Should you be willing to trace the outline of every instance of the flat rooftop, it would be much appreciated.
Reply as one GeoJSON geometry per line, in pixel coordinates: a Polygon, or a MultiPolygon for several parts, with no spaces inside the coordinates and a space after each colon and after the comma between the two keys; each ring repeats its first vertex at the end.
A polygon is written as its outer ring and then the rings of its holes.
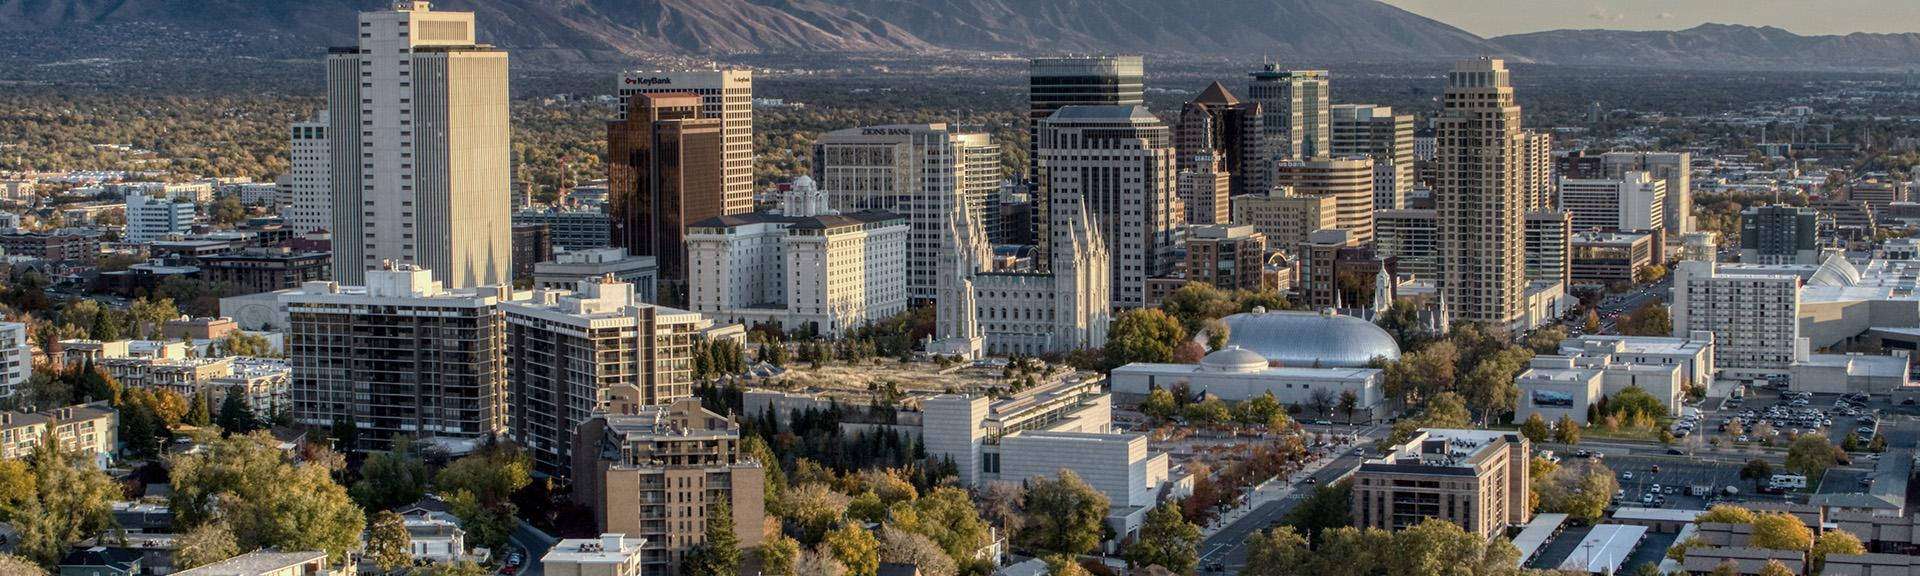
{"type": "Polygon", "coordinates": [[[1562,513],[1543,513],[1535,516],[1511,542],[1519,549],[1519,563],[1523,567],[1527,564],[1528,560],[1538,552],[1554,534],[1556,534],[1570,515],[1562,513]]]}
{"type": "Polygon", "coordinates": [[[1632,553],[1646,533],[1647,527],[1612,524],[1602,524],[1594,527],[1580,543],[1572,554],[1557,566],[1562,570],[1575,570],[1591,573],[1618,573],[1621,566],[1632,553]]]}

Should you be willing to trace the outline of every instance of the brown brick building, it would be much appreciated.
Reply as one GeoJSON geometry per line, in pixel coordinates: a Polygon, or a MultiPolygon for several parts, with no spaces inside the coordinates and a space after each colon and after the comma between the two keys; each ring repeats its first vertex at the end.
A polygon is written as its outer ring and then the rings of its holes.
{"type": "Polygon", "coordinates": [[[1529,441],[1515,432],[1477,430],[1423,429],[1404,443],[1391,447],[1385,457],[1367,460],[1354,475],[1351,511],[1355,526],[1399,530],[1433,517],[1460,525],[1469,533],[1488,538],[1503,533],[1506,527],[1529,522],[1529,441]]]}
{"type": "Polygon", "coordinates": [[[697,399],[680,399],[669,405],[640,405],[638,388],[628,384],[609,388],[610,411],[580,426],[573,452],[574,499],[594,510],[596,527],[603,533],[622,533],[631,538],[644,538],[643,563],[647,574],[675,574],[685,553],[704,542],[704,528],[710,504],[720,497],[730,499],[736,535],[742,548],[759,546],[763,540],[764,474],[762,464],[745,458],[740,452],[740,428],[734,420],[703,409],[697,399]]]}
{"type": "Polygon", "coordinates": [[[27,256],[49,261],[90,260],[100,254],[100,237],[94,234],[82,233],[68,233],[63,231],[52,234],[22,233],[0,235],[0,250],[11,256],[27,256]]]}
{"type": "Polygon", "coordinates": [[[227,284],[239,287],[246,293],[259,293],[299,287],[304,282],[311,281],[330,280],[332,276],[331,255],[326,252],[298,252],[284,248],[256,249],[199,258],[202,279],[218,284],[227,284]]]}

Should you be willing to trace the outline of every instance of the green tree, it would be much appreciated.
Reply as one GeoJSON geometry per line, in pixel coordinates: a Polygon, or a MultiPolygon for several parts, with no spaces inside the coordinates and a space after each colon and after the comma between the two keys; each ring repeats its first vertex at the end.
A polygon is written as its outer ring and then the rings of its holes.
{"type": "Polygon", "coordinates": [[[1536,483],[1544,489],[1541,497],[1542,509],[1552,512],[1565,513],[1574,520],[1590,524],[1600,519],[1604,514],[1610,498],[1618,488],[1613,472],[1603,465],[1594,464],[1583,469],[1565,468],[1550,475],[1544,484],[1536,483]]]}
{"type": "Polygon", "coordinates": [[[1452,392],[1443,392],[1434,396],[1429,400],[1422,417],[1423,427],[1444,428],[1467,428],[1470,424],[1470,415],[1461,398],[1452,392]]]}
{"type": "MultiPolygon", "coordinates": [[[[1359,398],[1353,390],[1345,389],[1340,392],[1337,408],[1346,416],[1347,422],[1353,423],[1353,413],[1358,407],[1359,398]]],[[[1268,396],[1271,396],[1271,392],[1268,392],[1268,396]]]]}
{"type": "Polygon", "coordinates": [[[1263,531],[1257,531],[1248,538],[1246,545],[1248,550],[1246,564],[1239,576],[1304,576],[1300,570],[1310,564],[1311,556],[1307,540],[1291,526],[1279,526],[1263,531]]]}
{"type": "Polygon", "coordinates": [[[1217,318],[1208,320],[1200,326],[1207,338],[1207,347],[1211,350],[1220,350],[1226,347],[1231,335],[1231,328],[1223,321],[1217,318]]]}
{"type": "Polygon", "coordinates": [[[1777,559],[1768,559],[1757,574],[1760,576],[1797,576],[1793,570],[1777,559]]]}
{"type": "Polygon", "coordinates": [[[384,573],[389,573],[397,568],[411,564],[411,535],[406,528],[404,518],[397,513],[390,510],[380,510],[375,516],[368,533],[365,556],[369,560],[384,573]]]}
{"type": "Polygon", "coordinates": [[[245,434],[261,428],[260,424],[257,420],[253,411],[248,405],[241,387],[236,386],[229,388],[216,416],[215,423],[228,433],[245,434]]]}
{"type": "Polygon", "coordinates": [[[272,354],[271,345],[264,336],[237,331],[233,331],[223,342],[221,347],[226,355],[233,356],[267,356],[272,354]]]}
{"type": "Polygon", "coordinates": [[[26,470],[31,476],[30,480],[17,477],[5,483],[12,487],[29,486],[35,489],[29,496],[13,496],[12,510],[2,520],[12,523],[19,532],[18,553],[44,566],[51,566],[64,556],[71,545],[85,538],[93,537],[112,525],[111,502],[120,498],[120,488],[85,456],[63,447],[49,436],[35,444],[26,462],[26,470]]]}
{"type": "Polygon", "coordinates": [[[337,417],[331,425],[329,436],[333,439],[335,448],[344,453],[349,453],[358,450],[359,435],[356,422],[350,418],[342,417],[337,417]]]}
{"type": "Polygon", "coordinates": [[[175,569],[184,570],[224,561],[240,554],[239,546],[235,536],[231,529],[225,522],[213,521],[196,527],[182,536],[175,549],[175,569]]]}
{"type": "Polygon", "coordinates": [[[1576,445],[1580,443],[1581,427],[1570,416],[1564,415],[1557,422],[1554,431],[1554,440],[1559,443],[1571,445],[1576,445]]]}
{"type": "Polygon", "coordinates": [[[1090,576],[1089,572],[1076,561],[1074,556],[1062,554],[1055,554],[1044,557],[1043,561],[1047,565],[1047,576],[1090,576]]]}
{"type": "Polygon", "coordinates": [[[208,394],[203,392],[196,392],[193,396],[190,408],[183,420],[185,424],[196,427],[205,427],[211,425],[211,409],[208,394]]]}
{"type": "Polygon", "coordinates": [[[1231,411],[1225,402],[1216,396],[1209,394],[1202,401],[1190,404],[1186,407],[1185,414],[1188,420],[1198,423],[1215,424],[1223,424],[1232,420],[1231,411]]]}
{"type": "Polygon", "coordinates": [[[1517,347],[1505,347],[1499,351],[1481,358],[1459,382],[1459,387],[1469,406],[1480,415],[1482,421],[1493,421],[1494,415],[1514,411],[1520,394],[1514,378],[1525,368],[1533,355],[1529,350],[1517,347]]]}
{"type": "Polygon", "coordinates": [[[1185,333],[1194,334],[1202,330],[1209,320],[1213,320],[1235,313],[1234,302],[1212,285],[1196,282],[1190,282],[1164,297],[1161,310],[1177,320],[1185,333]]]}
{"type": "Polygon", "coordinates": [[[1761,483],[1771,478],[1774,474],[1772,466],[1767,460],[1757,458],[1747,462],[1738,474],[1740,478],[1754,481],[1757,490],[1761,483]]]}
{"type": "Polygon", "coordinates": [[[1178,506],[1171,503],[1164,503],[1149,511],[1141,527],[1138,539],[1127,548],[1126,557],[1130,567],[1139,568],[1157,565],[1179,574],[1191,573],[1198,561],[1197,549],[1201,539],[1199,527],[1188,522],[1182,517],[1178,506]]]}
{"type": "Polygon", "coordinates": [[[435,477],[435,488],[452,505],[454,515],[462,519],[471,543],[491,549],[499,549],[507,540],[517,509],[511,498],[512,494],[531,483],[531,460],[527,454],[505,444],[490,444],[479,449],[467,456],[452,462],[435,477]]]}
{"type": "Polygon", "coordinates": [[[373,453],[367,457],[360,470],[361,479],[353,484],[351,492],[356,502],[368,510],[386,510],[417,501],[424,495],[429,478],[424,461],[413,453],[411,440],[405,437],[396,437],[392,442],[392,450],[373,453]]]}
{"type": "Polygon", "coordinates": [[[1093,549],[1102,539],[1105,518],[1109,509],[1109,501],[1105,495],[1092,488],[1071,470],[1062,469],[1055,478],[1038,478],[1030,481],[1023,505],[1029,520],[1028,525],[1023,531],[1030,546],[1047,551],[1069,554],[1081,554],[1093,549]]]}
{"type": "Polygon", "coordinates": [[[872,533],[857,525],[847,523],[825,535],[822,544],[834,559],[846,567],[849,576],[876,576],[878,568],[878,542],[872,533]]]}
{"type": "Polygon", "coordinates": [[[783,534],[775,534],[762,545],[759,552],[763,574],[770,576],[801,576],[795,572],[795,564],[800,554],[799,542],[783,534]]]}
{"type": "Polygon", "coordinates": [[[1272,394],[1270,390],[1260,395],[1241,402],[1233,406],[1234,420],[1240,424],[1249,425],[1257,425],[1264,424],[1276,414],[1284,412],[1284,408],[1272,394]]]}
{"type": "Polygon", "coordinates": [[[1178,320],[1157,309],[1141,308],[1126,310],[1118,314],[1112,322],[1105,348],[1108,366],[1119,366],[1135,362],[1168,363],[1173,360],[1174,350],[1186,335],[1178,320]]]}
{"type": "Polygon", "coordinates": [[[1630,316],[1619,323],[1618,328],[1621,333],[1626,335],[1649,336],[1668,336],[1672,334],[1672,324],[1670,314],[1663,302],[1656,300],[1648,302],[1633,312],[1630,316]]]}
{"type": "Polygon", "coordinates": [[[725,498],[716,498],[709,508],[704,532],[705,541],[695,548],[683,563],[682,573],[691,576],[732,576],[738,573],[740,561],[740,553],[734,528],[730,505],[725,498]]]}
{"type": "Polygon", "coordinates": [[[414,569],[409,576],[492,576],[493,571],[485,567],[466,560],[461,560],[452,562],[441,562],[414,569]]]}
{"type": "Polygon", "coordinates": [[[1314,542],[1321,542],[1325,531],[1352,524],[1350,508],[1353,482],[1349,479],[1329,485],[1317,486],[1306,499],[1285,518],[1284,523],[1294,528],[1314,542]]]}
{"type": "Polygon", "coordinates": [[[161,326],[165,321],[175,319],[181,315],[172,298],[161,297],[156,299],[138,298],[133,301],[130,308],[130,313],[136,335],[142,339],[147,339],[158,333],[161,326]]]}
{"type": "Polygon", "coordinates": [[[1163,422],[1168,420],[1178,413],[1179,409],[1171,393],[1164,389],[1156,388],[1150,390],[1148,397],[1139,407],[1140,413],[1156,421],[1163,422]]]}
{"type": "Polygon", "coordinates": [[[265,432],[210,439],[199,452],[173,456],[171,462],[173,492],[169,502],[177,529],[190,529],[218,519],[229,523],[243,550],[272,546],[287,549],[326,550],[336,561],[357,545],[365,522],[364,512],[350,500],[345,489],[333,482],[329,469],[313,463],[292,463],[278,447],[278,442],[265,432]]]}
{"type": "Polygon", "coordinates": [[[1824,434],[1808,433],[1798,437],[1790,444],[1785,463],[1787,469],[1810,478],[1821,478],[1828,469],[1835,465],[1844,455],[1824,434]]]}
{"type": "Polygon", "coordinates": [[[1548,425],[1539,413],[1536,412],[1529,415],[1520,428],[1521,434],[1532,442],[1537,443],[1545,442],[1549,437],[1549,432],[1548,425]]]}
{"type": "Polygon", "coordinates": [[[887,506],[873,490],[868,490],[856,496],[849,502],[846,514],[848,518],[866,522],[880,522],[886,518],[887,506]]]}
{"type": "Polygon", "coordinates": [[[894,524],[902,529],[931,539],[958,567],[970,563],[978,551],[990,543],[990,531],[968,493],[962,489],[950,486],[941,486],[919,499],[911,502],[900,502],[893,505],[891,515],[894,524]]]}

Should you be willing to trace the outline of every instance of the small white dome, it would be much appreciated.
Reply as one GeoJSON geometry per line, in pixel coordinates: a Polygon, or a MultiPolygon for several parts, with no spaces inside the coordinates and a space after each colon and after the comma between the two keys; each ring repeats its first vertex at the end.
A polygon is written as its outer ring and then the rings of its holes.
{"type": "Polygon", "coordinates": [[[1229,347],[1212,353],[1204,357],[1201,362],[1202,370],[1214,372],[1248,373],[1261,371],[1269,368],[1269,361],[1258,353],[1235,346],[1229,347]]]}

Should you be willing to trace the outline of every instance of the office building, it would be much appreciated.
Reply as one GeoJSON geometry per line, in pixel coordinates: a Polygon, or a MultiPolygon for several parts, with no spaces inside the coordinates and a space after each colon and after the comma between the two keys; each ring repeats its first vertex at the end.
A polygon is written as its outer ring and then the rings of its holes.
{"type": "Polygon", "coordinates": [[[1281,70],[1276,64],[1266,64],[1262,70],[1251,73],[1247,90],[1248,100],[1261,106],[1269,158],[1273,160],[1294,160],[1309,159],[1329,154],[1331,141],[1329,79],[1326,70],[1281,70]]]}
{"type": "Polygon", "coordinates": [[[836,131],[821,136],[815,151],[815,171],[819,189],[826,194],[829,208],[845,213],[883,211],[905,216],[910,226],[906,263],[908,295],[913,303],[931,302],[936,294],[936,266],[945,243],[941,233],[950,208],[957,204],[986,230],[999,226],[1000,151],[987,132],[952,130],[943,124],[867,126],[836,131]]]}
{"type": "Polygon", "coordinates": [[[38,445],[49,437],[57,438],[65,450],[81,455],[103,469],[112,461],[118,445],[118,411],[103,401],[32,412],[0,411],[0,460],[19,460],[30,456],[38,445]]]}
{"type": "MultiPolygon", "coordinates": [[[[1224,173],[1229,178],[1224,195],[1237,196],[1263,192],[1268,189],[1268,165],[1263,114],[1260,104],[1238,100],[1222,83],[1214,82],[1193,100],[1183,106],[1176,129],[1175,142],[1181,172],[1209,172],[1224,173]]],[[[1189,223],[1221,223],[1193,221],[1189,223]]]]}
{"type": "Polygon", "coordinates": [[[1434,209],[1400,209],[1396,210],[1383,210],[1376,213],[1374,246],[1379,256],[1396,260],[1399,274],[1412,276],[1423,279],[1434,279],[1437,273],[1436,264],[1438,257],[1438,215],[1434,209]]]}
{"type": "MultiPolygon", "coordinates": [[[[626,71],[621,75],[617,88],[621,121],[634,121],[634,96],[642,94],[691,94],[699,96],[698,115],[693,117],[719,120],[721,136],[720,152],[721,178],[718,194],[713,198],[700,198],[699,203],[710,203],[719,207],[718,215],[746,213],[753,210],[753,161],[752,70],[740,68],[717,68],[701,70],[626,71]]],[[[609,197],[618,194],[617,187],[609,181],[609,197]]],[[[704,186],[699,190],[703,195],[712,191],[704,186]]]]}
{"type": "Polygon", "coordinates": [[[1657,240],[1650,233],[1599,232],[1575,232],[1570,242],[1570,274],[1572,282],[1605,285],[1635,282],[1642,270],[1658,262],[1656,247],[1657,240]]]}
{"type": "Polygon", "coordinates": [[[1331,107],[1331,144],[1329,149],[1332,156],[1368,155],[1373,159],[1374,179],[1374,206],[1376,210],[1403,209],[1414,184],[1414,116],[1410,114],[1395,114],[1391,107],[1366,104],[1336,104],[1331,107]]]}
{"type": "Polygon", "coordinates": [[[1517,327],[1526,315],[1525,218],[1527,203],[1521,167],[1525,137],[1521,131],[1521,109],[1515,102],[1509,74],[1502,59],[1480,59],[1457,62],[1447,76],[1444,111],[1435,121],[1440,144],[1435,158],[1436,186],[1434,193],[1438,212],[1440,289],[1453,323],[1482,322],[1503,330],[1517,327]]]}
{"type": "Polygon", "coordinates": [[[1029,95],[1029,163],[1027,179],[1032,188],[1032,204],[1035,208],[1033,237],[1042,243],[1042,254],[1051,235],[1047,229],[1052,225],[1050,189],[1041,171],[1042,123],[1057,111],[1068,106],[1144,106],[1144,65],[1141,56],[1117,56],[1079,56],[1036,58],[1030,62],[1029,95]]]}
{"type": "Polygon", "coordinates": [[[1563,356],[1580,355],[1609,355],[1613,362],[1640,365],[1679,366],[1684,387],[1705,387],[1711,385],[1715,376],[1715,360],[1716,342],[1711,331],[1693,331],[1682,337],[1648,336],[1590,335],[1567,339],[1559,346],[1559,354],[1563,356]]]}
{"type": "Polygon", "coordinates": [[[786,196],[786,214],[748,213],[694,222],[686,238],[691,267],[690,310],[734,322],[771,325],[835,337],[870,322],[881,320],[908,309],[905,268],[909,228],[905,217],[884,211],[865,211],[842,214],[825,208],[824,193],[815,188],[810,178],[800,177],[786,196]]]}
{"type": "Polygon", "coordinates": [[[1784,375],[1791,363],[1807,354],[1807,341],[1801,337],[1799,319],[1801,277],[1789,267],[1754,265],[1721,266],[1712,261],[1682,261],[1674,269],[1673,301],[1670,310],[1674,336],[1688,335],[1696,331],[1710,331],[1714,334],[1716,367],[1732,378],[1747,375],[1784,375]]]}
{"type": "Polygon", "coordinates": [[[685,236],[689,224],[730,214],[729,197],[725,196],[727,160],[725,120],[703,116],[703,96],[692,93],[640,93],[631,96],[622,119],[608,123],[609,161],[609,213],[613,246],[626,248],[630,254],[654,257],[660,269],[659,294],[661,303],[685,302],[688,269],[685,236]]]}
{"type": "Polygon", "coordinates": [[[298,287],[309,281],[325,281],[332,277],[332,257],[327,252],[301,252],[286,248],[256,248],[199,258],[201,279],[216,284],[236,287],[243,293],[269,292],[298,287]]]}
{"type": "Polygon", "coordinates": [[[1908,202],[1908,182],[1890,180],[1884,181],[1878,178],[1868,178],[1849,184],[1845,191],[1845,196],[1848,201],[1865,203],[1877,214],[1884,212],[1893,202],[1908,202]]]}
{"type": "Polygon", "coordinates": [[[553,545],[540,560],[543,573],[555,576],[645,576],[642,551],[647,541],[641,538],[627,539],[624,534],[602,534],[599,538],[579,539],[564,539],[553,545]]]}
{"type": "Polygon", "coordinates": [[[536,466],[546,473],[569,476],[573,431],[607,403],[613,387],[631,387],[644,405],[662,405],[693,396],[693,347],[701,331],[712,324],[697,314],[640,302],[633,285],[604,277],[578,281],[574,290],[538,289],[525,299],[501,303],[507,329],[507,369],[514,403],[511,408],[512,438],[534,455],[536,466]]]}
{"type": "Polygon", "coordinates": [[[1814,209],[1778,204],[1749,207],[1741,212],[1740,257],[1741,263],[1770,265],[1785,264],[1814,265],[1819,263],[1821,252],[1818,229],[1819,213],[1814,209]]]}
{"type": "Polygon", "coordinates": [[[1574,230],[1582,231],[1634,231],[1638,232],[1665,231],[1666,181],[1652,178],[1647,172],[1625,172],[1621,178],[1590,180],[1560,179],[1558,187],[1561,207],[1572,214],[1574,230]]]}
{"type": "MultiPolygon", "coordinates": [[[[1175,153],[1171,145],[1169,130],[1143,106],[1068,106],[1040,122],[1041,140],[1038,155],[1048,201],[1057,196],[1074,196],[1107,245],[1107,252],[1113,260],[1111,287],[1112,307],[1143,307],[1146,279],[1171,274],[1176,264],[1177,240],[1184,221],[1183,207],[1176,195],[1175,153]]],[[[1047,212],[1058,226],[1063,215],[1051,215],[1051,208],[1047,212]]]]}
{"type": "Polygon", "coordinates": [[[1693,232],[1692,216],[1693,206],[1691,190],[1692,169],[1690,152],[1609,152],[1601,155],[1606,178],[1621,178],[1627,171],[1649,172],[1654,179],[1665,181],[1665,211],[1663,221],[1667,232],[1675,235],[1693,232]]]}
{"type": "Polygon", "coordinates": [[[411,264],[433,272],[449,289],[507,284],[511,279],[510,180],[511,159],[507,52],[477,43],[474,13],[433,11],[425,0],[394,1],[393,9],[360,13],[357,46],[331,49],[327,61],[332,227],[335,280],[347,285],[363,285],[366,273],[392,263],[411,264]]]}
{"type": "Polygon", "coordinates": [[[1048,272],[1004,272],[982,273],[975,275],[975,304],[988,353],[996,355],[1064,353],[1084,349],[1096,349],[1104,346],[1112,308],[1109,247],[1076,194],[1053,197],[1055,222],[1051,229],[1048,272]]]}
{"type": "Polygon", "coordinates": [[[1238,290],[1259,291],[1262,287],[1267,239],[1251,225],[1203,225],[1190,227],[1185,244],[1187,255],[1184,267],[1184,279],[1188,282],[1207,284],[1228,293],[1238,290]]]}
{"type": "Polygon", "coordinates": [[[609,277],[633,285],[636,298],[642,302],[654,302],[658,270],[653,257],[628,255],[623,248],[598,248],[557,254],[553,260],[536,264],[533,273],[533,288],[569,289],[582,280],[609,277]]]}
{"type": "Polygon", "coordinates": [[[286,347],[293,374],[293,418],[298,424],[327,427],[341,420],[355,423],[362,444],[342,449],[385,449],[394,436],[406,435],[460,454],[508,431],[508,416],[505,329],[499,305],[507,292],[499,287],[450,290],[428,270],[396,264],[388,269],[367,271],[365,287],[315,281],[279,297],[291,320],[286,347]]]}
{"type": "Polygon", "coordinates": [[[1637,388],[1659,400],[1669,411],[1656,417],[1679,417],[1683,408],[1688,385],[1683,368],[1679,364],[1637,363],[1616,357],[1604,348],[1591,351],[1583,350],[1561,355],[1539,355],[1531,359],[1527,369],[1516,377],[1515,383],[1521,394],[1512,423],[1519,424],[1536,414],[1549,423],[1566,416],[1581,425],[1596,424],[1588,419],[1590,407],[1599,405],[1603,398],[1615,397],[1629,388],[1637,388]]]}
{"type": "Polygon", "coordinates": [[[127,197],[126,215],[127,221],[124,239],[129,242],[139,243],[165,239],[170,236],[185,234],[191,231],[195,216],[195,204],[190,201],[179,201],[137,193],[127,197]]]}
{"type": "Polygon", "coordinates": [[[1264,237],[1269,251],[1290,251],[1306,240],[1308,235],[1315,230],[1334,228],[1338,226],[1339,199],[1332,196],[1296,194],[1290,187],[1275,187],[1264,192],[1232,198],[1232,224],[1251,226],[1264,237]]]}
{"type": "Polygon", "coordinates": [[[763,539],[765,466],[778,464],[756,462],[741,452],[741,426],[731,417],[704,410],[697,399],[688,398],[662,405],[644,405],[632,386],[612,386],[604,410],[597,410],[593,419],[579,427],[573,452],[574,501],[592,509],[595,527],[603,533],[618,533],[639,539],[643,574],[674,574],[687,553],[705,542],[706,517],[715,501],[728,500],[738,544],[743,549],[760,546],[763,539]]]}
{"type": "Polygon", "coordinates": [[[612,245],[611,223],[607,214],[599,209],[570,209],[551,208],[518,210],[512,214],[513,226],[542,225],[547,227],[552,247],[557,250],[578,251],[604,248],[612,245]]]}
{"type": "Polygon", "coordinates": [[[1385,456],[1365,460],[1354,474],[1351,513],[1355,526],[1398,531],[1433,518],[1460,525],[1467,532],[1486,539],[1500,536],[1509,526],[1524,525],[1531,518],[1529,464],[1530,442],[1518,433],[1481,430],[1421,429],[1403,443],[1387,448],[1385,456]]]}
{"type": "Polygon", "coordinates": [[[1230,177],[1228,173],[1217,171],[1218,162],[1210,160],[1203,162],[1193,171],[1180,171],[1177,182],[1177,195],[1184,205],[1184,222],[1193,225],[1205,225],[1224,224],[1230,221],[1230,199],[1229,195],[1230,177]]]}
{"type": "Polygon", "coordinates": [[[1554,154],[1554,177],[1556,181],[1564,179],[1581,180],[1599,180],[1607,178],[1607,169],[1602,156],[1583,148],[1554,154]]]}
{"type": "Polygon", "coordinates": [[[514,224],[512,228],[512,277],[517,280],[529,278],[533,274],[534,268],[538,263],[553,260],[554,250],[551,231],[546,224],[514,224]]]}
{"type": "MultiPolygon", "coordinates": [[[[1305,407],[1312,403],[1314,395],[1323,390],[1339,395],[1351,392],[1356,400],[1355,421],[1385,415],[1384,371],[1371,368],[1292,366],[1274,366],[1267,358],[1246,349],[1230,346],[1205,356],[1199,364],[1168,364],[1134,363],[1115,368],[1111,375],[1113,392],[1144,397],[1156,389],[1171,389],[1183,383],[1195,395],[1212,395],[1228,402],[1240,402],[1270,394],[1283,405],[1305,407]]],[[[1318,335],[1300,334],[1301,338],[1322,338],[1318,335]]]]}
{"type": "MultiPolygon", "coordinates": [[[[1360,244],[1349,231],[1337,229],[1316,230],[1297,250],[1297,260],[1299,272],[1298,289],[1303,303],[1312,309],[1373,308],[1377,282],[1383,270],[1389,283],[1395,272],[1393,262],[1381,259],[1370,246],[1360,244]]],[[[1386,295],[1390,303],[1392,292],[1390,286],[1386,295]]]]}
{"type": "Polygon", "coordinates": [[[286,224],[296,233],[303,234],[319,230],[330,230],[333,225],[331,197],[332,188],[332,148],[327,133],[330,121],[326,111],[322,111],[314,120],[294,123],[291,127],[290,166],[287,176],[288,202],[283,205],[286,224]]]}
{"type": "Polygon", "coordinates": [[[1062,468],[1073,471],[1111,501],[1106,522],[1122,539],[1136,531],[1168,480],[1167,455],[1148,453],[1146,434],[1111,432],[1112,400],[1097,381],[1069,379],[995,399],[969,394],[942,394],[922,401],[925,452],[933,458],[950,458],[955,464],[961,485],[972,487],[994,482],[1019,483],[1043,477],[1056,477],[1062,468]]]}
{"type": "Polygon", "coordinates": [[[1350,232],[1358,244],[1370,243],[1373,239],[1375,202],[1373,160],[1365,155],[1347,157],[1281,161],[1274,164],[1275,185],[1288,187],[1298,195],[1330,197],[1336,200],[1336,228],[1350,232]]]}
{"type": "Polygon", "coordinates": [[[1571,214],[1564,211],[1538,211],[1527,213],[1525,220],[1525,262],[1526,276],[1530,281],[1543,282],[1557,282],[1568,286],[1572,281],[1572,241],[1574,234],[1571,214]]]}

